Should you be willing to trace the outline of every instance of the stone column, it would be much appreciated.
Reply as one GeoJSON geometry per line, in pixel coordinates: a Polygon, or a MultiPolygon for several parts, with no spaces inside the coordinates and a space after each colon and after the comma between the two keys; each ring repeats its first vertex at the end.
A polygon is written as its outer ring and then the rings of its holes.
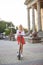
{"type": "Polygon", "coordinates": [[[35,15],[34,6],[32,6],[32,28],[34,32],[35,30],[35,15]]]}
{"type": "Polygon", "coordinates": [[[41,31],[42,30],[41,27],[42,29],[41,24],[41,12],[40,5],[40,1],[38,0],[37,3],[37,15],[38,19],[37,17],[38,21],[38,31],[41,31]]]}
{"type": "Polygon", "coordinates": [[[27,8],[27,12],[28,16],[27,15],[28,19],[28,32],[30,32],[30,10],[31,9],[27,8]]]}

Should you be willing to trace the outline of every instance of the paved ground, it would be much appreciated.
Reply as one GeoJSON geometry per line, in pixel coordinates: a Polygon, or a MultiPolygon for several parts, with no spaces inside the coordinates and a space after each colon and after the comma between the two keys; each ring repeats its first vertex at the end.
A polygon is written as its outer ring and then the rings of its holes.
{"type": "Polygon", "coordinates": [[[7,41],[1,40],[0,41],[0,65],[43,65],[43,43],[40,43],[34,44],[26,42],[26,44],[24,46],[24,53],[23,51],[24,55],[23,53],[24,57],[23,60],[19,61],[17,58],[17,54],[16,56],[18,49],[17,41],[13,42],[15,41],[9,41],[5,40],[7,41]]]}

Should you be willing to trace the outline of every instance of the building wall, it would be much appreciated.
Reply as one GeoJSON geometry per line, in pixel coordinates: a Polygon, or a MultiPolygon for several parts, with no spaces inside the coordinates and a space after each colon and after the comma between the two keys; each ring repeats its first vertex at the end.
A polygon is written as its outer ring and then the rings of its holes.
{"type": "Polygon", "coordinates": [[[41,17],[42,29],[43,31],[43,9],[41,9],[41,17]]]}

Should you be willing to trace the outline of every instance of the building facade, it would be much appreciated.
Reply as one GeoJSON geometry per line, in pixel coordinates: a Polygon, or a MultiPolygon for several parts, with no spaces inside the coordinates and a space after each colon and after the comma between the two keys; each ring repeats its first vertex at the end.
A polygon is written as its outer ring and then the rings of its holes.
{"type": "Polygon", "coordinates": [[[32,29],[34,32],[35,28],[35,9],[37,13],[37,30],[39,31],[43,31],[43,0],[26,0],[24,4],[27,6],[27,10],[28,14],[27,13],[28,17],[28,29],[30,32],[30,9],[32,9],[32,29]]]}

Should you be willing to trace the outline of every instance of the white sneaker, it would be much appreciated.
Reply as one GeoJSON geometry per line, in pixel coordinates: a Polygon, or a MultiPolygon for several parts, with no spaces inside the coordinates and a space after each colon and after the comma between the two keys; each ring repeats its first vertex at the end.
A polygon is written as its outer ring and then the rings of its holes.
{"type": "Polygon", "coordinates": [[[23,58],[23,54],[21,54],[22,59],[23,58]]]}

